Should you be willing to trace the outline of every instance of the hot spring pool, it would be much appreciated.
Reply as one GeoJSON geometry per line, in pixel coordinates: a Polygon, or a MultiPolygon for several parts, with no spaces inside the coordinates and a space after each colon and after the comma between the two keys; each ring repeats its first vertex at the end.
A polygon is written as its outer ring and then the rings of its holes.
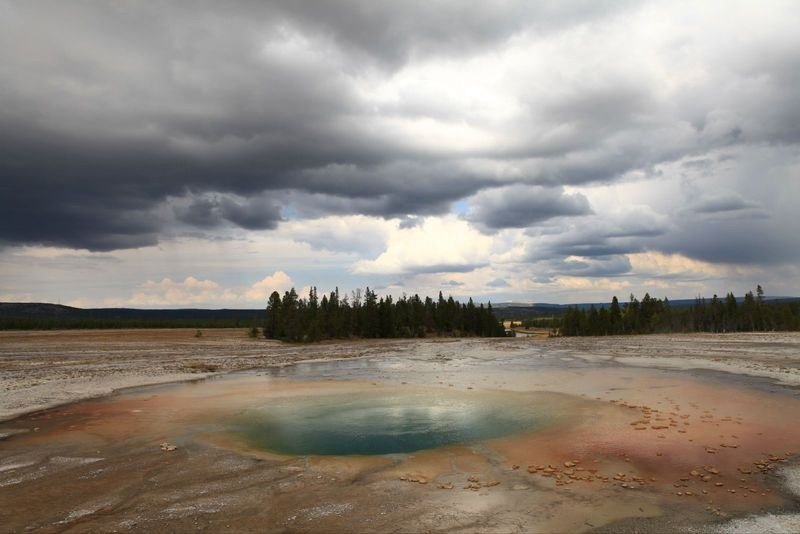
{"type": "Polygon", "coordinates": [[[377,392],[354,394],[330,394],[298,398],[292,397],[270,399],[268,403],[246,410],[232,422],[230,430],[241,436],[252,446],[277,453],[293,455],[374,455],[411,452],[453,444],[485,440],[542,428],[553,419],[552,410],[544,403],[538,403],[529,396],[441,393],[397,393],[377,392]]]}

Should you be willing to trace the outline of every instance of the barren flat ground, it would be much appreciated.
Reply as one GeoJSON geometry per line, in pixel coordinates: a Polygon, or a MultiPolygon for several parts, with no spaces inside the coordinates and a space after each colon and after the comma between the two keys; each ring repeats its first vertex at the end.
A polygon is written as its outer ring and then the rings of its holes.
{"type": "Polygon", "coordinates": [[[800,531],[798,457],[800,450],[800,334],[669,335],[593,338],[444,339],[360,341],[294,345],[247,337],[243,329],[173,330],[0,332],[0,472],[0,531],[151,531],[155,530],[336,531],[654,531],[800,531]]]}

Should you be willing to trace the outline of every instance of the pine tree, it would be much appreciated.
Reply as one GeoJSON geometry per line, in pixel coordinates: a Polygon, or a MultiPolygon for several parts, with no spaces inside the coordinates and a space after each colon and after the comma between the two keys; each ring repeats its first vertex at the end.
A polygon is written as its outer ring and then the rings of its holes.
{"type": "Polygon", "coordinates": [[[616,296],[613,296],[610,308],[609,316],[609,320],[611,333],[615,335],[621,333],[622,327],[622,317],[619,302],[616,296]]]}
{"type": "Polygon", "coordinates": [[[281,300],[278,291],[273,291],[269,298],[267,308],[267,316],[263,332],[265,338],[284,338],[282,327],[281,300]]]}

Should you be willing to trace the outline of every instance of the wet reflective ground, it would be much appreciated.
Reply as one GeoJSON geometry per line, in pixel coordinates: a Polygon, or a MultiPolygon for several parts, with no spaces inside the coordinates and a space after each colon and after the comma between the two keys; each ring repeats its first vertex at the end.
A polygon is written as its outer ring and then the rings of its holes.
{"type": "Polygon", "coordinates": [[[573,531],[628,524],[652,530],[711,524],[751,513],[794,510],[794,497],[786,494],[778,471],[793,462],[800,445],[800,408],[796,390],[767,381],[723,373],[633,368],[530,345],[455,342],[421,344],[419,353],[301,364],[278,369],[233,374],[193,383],[140,388],[105,398],[46,411],[0,424],[0,485],[0,524],[9,530],[115,530],[190,529],[389,530],[573,531]]]}

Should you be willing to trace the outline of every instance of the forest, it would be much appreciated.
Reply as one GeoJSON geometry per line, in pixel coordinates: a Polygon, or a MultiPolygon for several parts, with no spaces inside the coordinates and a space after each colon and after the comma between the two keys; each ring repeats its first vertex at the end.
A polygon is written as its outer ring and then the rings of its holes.
{"type": "Polygon", "coordinates": [[[273,292],[268,301],[266,321],[263,329],[264,337],[289,341],[316,341],[328,339],[363,338],[407,338],[431,335],[459,337],[464,336],[499,337],[506,335],[504,329],[494,314],[491,303],[475,305],[471,298],[465,305],[450,297],[445,299],[440,291],[437,301],[427,296],[424,300],[417,295],[410,297],[404,296],[395,301],[392,296],[380,297],[367,287],[363,293],[358,289],[349,296],[340,297],[338,289],[319,299],[316,287],[311,287],[308,298],[299,298],[294,288],[280,296],[279,292],[273,292]]]}
{"type": "Polygon", "coordinates": [[[655,299],[646,294],[640,302],[631,294],[629,301],[621,305],[615,295],[608,307],[602,306],[598,308],[593,305],[586,309],[571,306],[562,317],[555,320],[551,326],[562,336],[590,336],[687,332],[714,332],[795,331],[800,330],[800,301],[765,300],[763,289],[759,284],[755,295],[749,290],[740,301],[730,292],[722,300],[715,295],[709,300],[698,297],[692,306],[676,308],[671,307],[668,299],[655,299]]]}

